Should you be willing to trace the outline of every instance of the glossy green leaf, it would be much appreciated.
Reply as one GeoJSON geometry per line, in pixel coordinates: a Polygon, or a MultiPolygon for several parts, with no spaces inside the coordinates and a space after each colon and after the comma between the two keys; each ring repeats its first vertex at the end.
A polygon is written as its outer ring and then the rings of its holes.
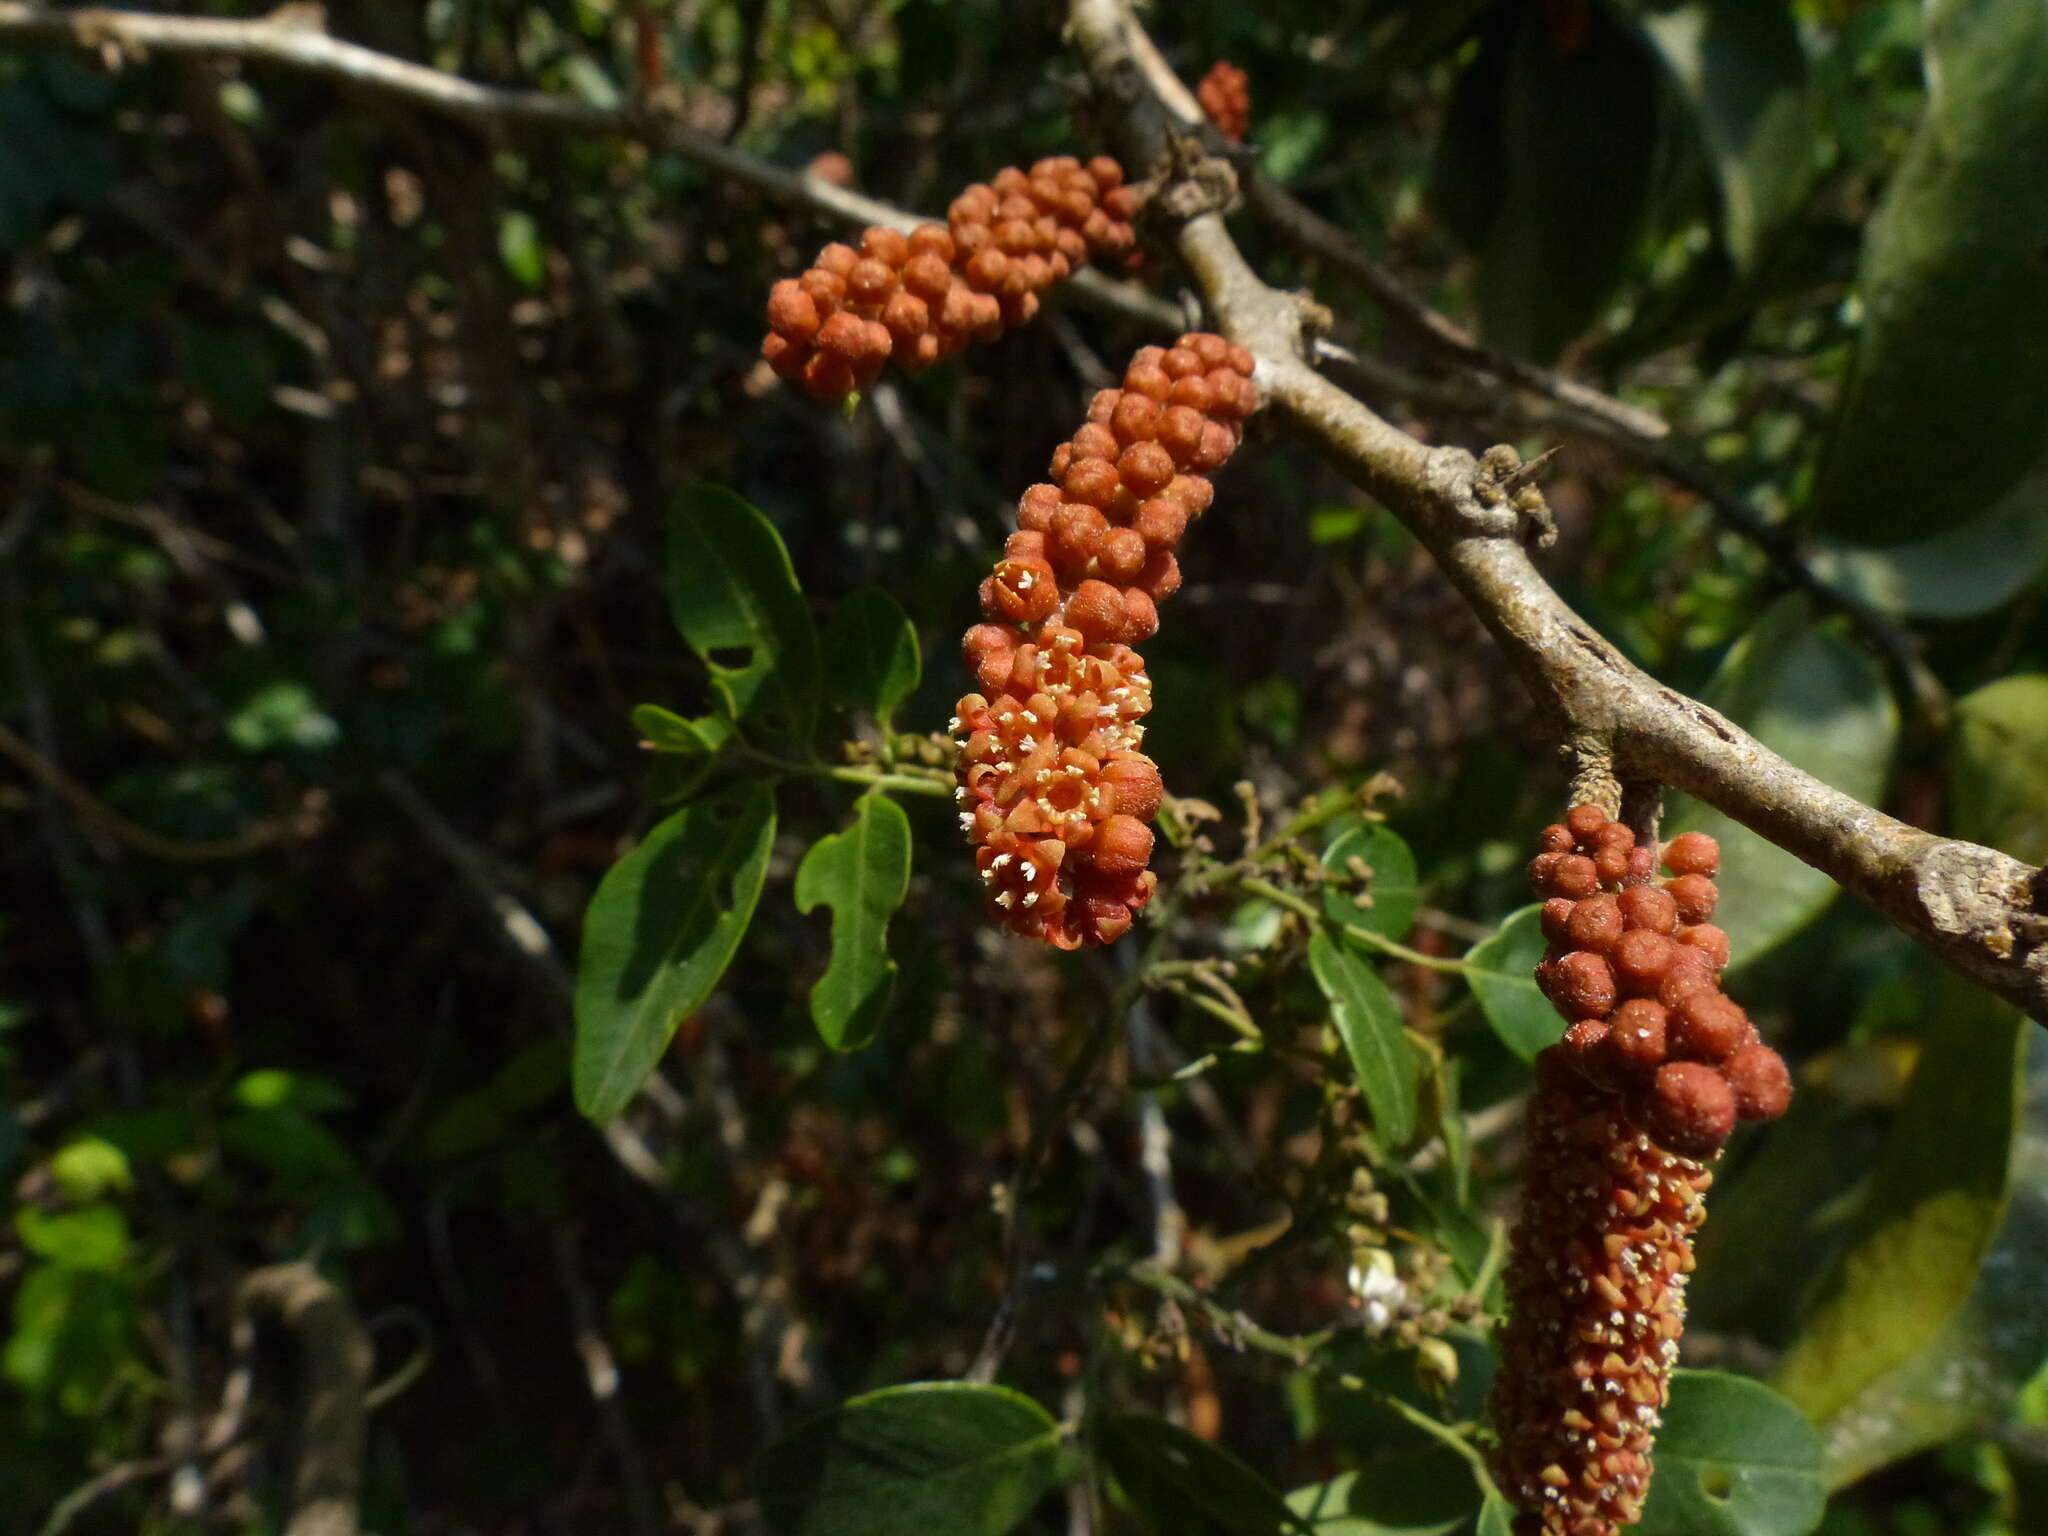
{"type": "Polygon", "coordinates": [[[1375,824],[1351,829],[1336,839],[1323,855],[1324,863],[1341,881],[1327,890],[1323,901],[1328,921],[1340,927],[1357,927],[1395,940],[1404,937],[1411,928],[1420,897],[1415,858],[1403,839],[1387,827],[1375,824]],[[1352,878],[1349,867],[1356,858],[1368,872],[1362,881],[1352,878]]]}
{"type": "Polygon", "coordinates": [[[835,1050],[851,1050],[867,1044],[889,1002],[898,968],[887,950],[887,924],[907,893],[911,863],[911,833],[904,811],[885,795],[870,792],[859,799],[853,824],[843,832],[824,836],[806,853],[795,878],[795,900],[799,912],[808,914],[821,904],[832,908],[831,955],[827,969],[810,992],[811,1016],[823,1040],[835,1050]]]}
{"type": "Polygon", "coordinates": [[[749,733],[792,746],[808,747],[817,706],[821,668],[817,635],[781,538],[763,515],[728,490],[698,484],[680,492],[671,515],[667,582],[671,614],[679,631],[708,668],[721,713],[749,733]]]}
{"type": "Polygon", "coordinates": [[[827,675],[828,698],[837,706],[867,711],[886,729],[894,709],[915,690],[921,678],[921,657],[915,628],[896,600],[884,590],[870,587],[859,590],[838,604],[824,626],[821,650],[830,663],[827,675]]]}
{"type": "Polygon", "coordinates": [[[1525,1061],[1532,1061],[1541,1050],[1561,1038],[1565,1024],[1537,986],[1533,974],[1547,947],[1541,929],[1541,905],[1536,903],[1511,914],[1492,935],[1475,946],[1466,954],[1467,980],[1487,1020],[1500,1040],[1525,1061]]]}
{"type": "Polygon", "coordinates": [[[1489,1494],[1483,1503],[1477,1527],[1477,1536],[1512,1536],[1515,1511],[1499,1494],[1489,1494]]]}
{"type": "Polygon", "coordinates": [[[1929,529],[1970,519],[1996,503],[2048,457],[2048,329],[2042,325],[2043,231],[2048,228],[2048,175],[2042,174],[2042,146],[2048,139],[2048,16],[2038,0],[1931,0],[1924,10],[1927,110],[1868,233],[1859,279],[1864,324],[1849,379],[1825,448],[1809,509],[1814,525],[1843,537],[1884,544],[1925,536],[1929,529]]]}
{"type": "Polygon", "coordinates": [[[1933,1345],[1962,1308],[2004,1218],[2028,1024],[1958,979],[1945,978],[1912,1081],[1875,1170],[1871,1193],[1852,1239],[1800,1334],[1782,1360],[1774,1384],[1829,1434],[1829,1481],[1838,1481],[1869,1454],[1855,1420],[1865,1394],[1882,1389],[1883,1379],[1933,1345]]]}
{"type": "Polygon", "coordinates": [[[1119,1415],[1103,1422],[1097,1444],[1126,1498],[1151,1530],[1186,1536],[1288,1536],[1315,1530],[1265,1480],[1233,1455],[1164,1420],[1140,1415],[1119,1415]]]}
{"type": "MultiPolygon", "coordinates": [[[[1869,803],[1881,802],[1897,733],[1897,709],[1879,667],[1861,650],[1832,630],[1814,623],[1807,600],[1794,596],[1773,604],[1729,655],[1705,693],[1705,699],[1783,757],[1841,791],[1869,803]]],[[[1833,899],[1838,889],[1828,877],[1718,812],[1674,796],[1667,835],[1686,828],[1713,834],[1722,847],[1721,900],[1714,920],[1729,932],[1735,965],[1745,965],[1798,931],[1833,899]]]]}
{"type": "Polygon", "coordinates": [[[1676,1371],[1656,1448],[1656,1468],[1638,1532],[1642,1536],[1804,1536],[1818,1525],[1825,1507],[1819,1435],[1798,1409],[1757,1380],[1710,1371],[1676,1371]]]}
{"type": "Polygon", "coordinates": [[[1770,235],[1797,208],[1811,179],[1812,119],[1805,91],[1806,63],[1791,8],[1782,0],[1695,0],[1687,5],[1644,11],[1640,23],[1687,106],[1711,164],[1720,195],[1722,233],[1739,269],[1752,268],[1770,235]]]}
{"type": "Polygon", "coordinates": [[[724,972],[752,916],[764,879],[776,823],[771,788],[759,782],[732,786],[661,821],[602,881],[586,914],[575,1004],[576,1030],[572,1075],[577,1107],[594,1121],[605,1121],[623,1109],[665,1050],[680,1021],[703,1002],[724,972]]]}
{"type": "Polygon", "coordinates": [[[2028,674],[2001,679],[1965,697],[1957,703],[1951,778],[1952,818],[1957,833],[2037,864],[2048,859],[2048,703],[2048,675],[2028,674]]]}
{"type": "Polygon", "coordinates": [[[1405,1034],[1399,1005],[1366,958],[1320,929],[1310,940],[1309,967],[1331,1008],[1331,1017],[1343,1041],[1371,1113],[1376,1132],[1389,1148],[1404,1145],[1414,1133],[1417,1115],[1416,1056],[1405,1034]]]}
{"type": "Polygon", "coordinates": [[[1004,1388],[934,1381],[868,1393],[802,1425],[764,1452],[755,1466],[754,1485],[763,1513],[776,1536],[901,1536],[908,1531],[954,1536],[1000,1536],[1020,1523],[1043,1494],[1064,1478],[1061,1430],[1037,1403],[1004,1388]]]}

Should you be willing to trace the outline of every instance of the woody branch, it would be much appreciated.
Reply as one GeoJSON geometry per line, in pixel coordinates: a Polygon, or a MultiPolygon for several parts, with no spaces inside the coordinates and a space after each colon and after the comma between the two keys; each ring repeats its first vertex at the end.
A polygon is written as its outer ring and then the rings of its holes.
{"type": "Polygon", "coordinates": [[[1665,686],[1635,666],[1555,593],[1529,555],[1544,531],[1544,513],[1515,503],[1517,456],[1499,447],[1480,459],[1456,447],[1430,447],[1394,426],[1311,368],[1306,326],[1316,306],[1266,285],[1245,261],[1223,222],[1235,181],[1228,165],[1200,155],[1175,129],[1189,99],[1121,0],[1073,0],[1069,26],[1124,158],[1137,175],[1159,168],[1170,177],[1154,201],[1154,235],[1173,243],[1225,336],[1257,355],[1260,391],[1295,431],[1412,530],[1496,639],[1552,725],[1573,770],[1575,795],[1617,810],[1623,782],[1649,781],[1695,795],[1833,878],[1947,963],[2038,1020],[2048,1024],[2048,874],[1996,850],[1914,828],[1827,785],[1783,759],[1704,704],[1665,686]]]}

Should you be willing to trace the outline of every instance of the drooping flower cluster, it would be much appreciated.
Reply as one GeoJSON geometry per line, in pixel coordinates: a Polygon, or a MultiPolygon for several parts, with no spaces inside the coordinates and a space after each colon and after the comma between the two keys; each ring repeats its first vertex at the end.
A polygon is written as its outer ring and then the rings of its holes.
{"type": "Polygon", "coordinates": [[[1660,1151],[1631,1121],[1615,1095],[1586,1079],[1561,1043],[1539,1054],[1528,1120],[1523,1203],[1505,1276],[1507,1311],[1491,1411],[1500,1440],[1495,1475],[1531,1530],[1546,1536],[1607,1536],[1638,1519],[1651,1477],[1653,1447],[1683,1326],[1686,1280],[1694,1265],[1690,1239],[1701,1223],[1711,1173],[1698,1161],[1660,1151]]]}
{"type": "Polygon", "coordinates": [[[1551,947],[1537,970],[1538,983],[1569,1025],[1562,1042],[1571,1060],[1595,1085],[1619,1095],[1636,1124],[1667,1151],[1700,1160],[1713,1156],[1739,1120],[1771,1119],[1783,1113],[1790,1095],[1790,1078],[1778,1053],[1761,1043],[1743,1008],[1721,992],[1719,974],[1730,958],[1727,933],[1710,922],[1717,902],[1718,845],[1705,833],[1685,832],[1664,845],[1661,859],[1673,878],[1655,883],[1656,853],[1637,844],[1632,830],[1584,804],[1542,834],[1543,851],[1530,863],[1530,881],[1546,900],[1541,921],[1551,947]]]}
{"type": "Polygon", "coordinates": [[[1247,72],[1219,59],[1198,84],[1197,99],[1206,117],[1219,134],[1232,143],[1242,142],[1248,132],[1251,104],[1247,72]]]}
{"type": "Polygon", "coordinates": [[[1684,1288],[1713,1160],[1738,1119],[1774,1119],[1790,1101],[1790,1074],[1718,982],[1730,954],[1726,932],[1712,924],[1720,849],[1704,833],[1681,833],[1660,850],[1669,879],[1656,882],[1659,853],[1593,805],[1580,805],[1542,834],[1542,850],[1529,865],[1550,947],[1536,972],[1538,984],[1569,1024],[1562,1039],[1539,1054],[1528,1124],[1523,1203],[1506,1275],[1508,1313],[1493,1396],[1500,1479],[1530,1531],[1547,1536],[1607,1536],[1638,1519],[1651,1475],[1651,1454],[1684,1319],[1684,1288]]]}
{"type": "Polygon", "coordinates": [[[1017,932],[1067,949],[1114,941],[1153,894],[1150,828],[1164,792],[1157,767],[1140,749],[1151,696],[1144,660],[1132,647],[1157,633],[1157,603],[1179,588],[1176,548],[1189,522],[1207,510],[1214,492],[1207,475],[1228,460],[1256,403],[1251,354],[1215,335],[1191,332],[1170,348],[1146,347],[1136,354],[1119,389],[1098,392],[1087,422],[1051,459],[1052,484],[1033,485],[1019,501],[1018,526],[979,595],[986,620],[964,636],[964,654],[980,688],[958,702],[957,800],[994,917],[1017,932]]]}
{"type": "Polygon", "coordinates": [[[1115,160],[1100,155],[1085,164],[1071,157],[1042,158],[1027,172],[1007,166],[987,184],[973,184],[951,203],[947,224],[923,224],[908,235],[880,226],[866,230],[858,250],[838,242],[825,246],[810,270],[772,286],[762,355],[780,377],[799,382],[816,399],[837,399],[870,384],[890,359],[914,371],[955,354],[971,340],[992,340],[1035,316],[1043,291],[1089,262],[1128,256],[1136,245],[1131,220],[1138,199],[1115,160]]]}

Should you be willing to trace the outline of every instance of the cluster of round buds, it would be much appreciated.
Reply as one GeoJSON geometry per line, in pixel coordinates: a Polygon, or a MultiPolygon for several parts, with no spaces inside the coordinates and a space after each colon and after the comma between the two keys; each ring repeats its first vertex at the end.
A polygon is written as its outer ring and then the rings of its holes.
{"type": "Polygon", "coordinates": [[[1729,960],[1728,935],[1710,921],[1717,901],[1718,846],[1705,833],[1685,832],[1663,846],[1661,860],[1671,878],[1657,882],[1658,854],[1595,806],[1580,805],[1542,834],[1542,850],[1528,867],[1533,886],[1546,899],[1541,922],[1550,946],[1536,974],[1539,985],[1569,1024],[1561,1045],[1568,1059],[1597,1088],[1616,1095],[1637,1126],[1666,1151],[1703,1161],[1717,1153],[1738,1120],[1776,1119],[1789,1103],[1791,1080],[1780,1055],[1762,1042],[1742,1007],[1722,993],[1719,976],[1729,960]]]}
{"type": "Polygon", "coordinates": [[[1136,245],[1131,220],[1138,197],[1113,159],[1056,157],[1037,161],[1028,172],[1008,166],[988,183],[976,183],[953,201],[946,224],[926,224],[906,234],[879,226],[866,230],[858,250],[841,243],[826,245],[809,271],[772,287],[762,355],[780,377],[798,382],[817,399],[837,399],[869,384],[890,360],[915,371],[952,355],[973,340],[991,340],[1035,316],[1042,292],[1090,261],[1128,257],[1136,245]]]}
{"type": "Polygon", "coordinates": [[[1198,84],[1197,99],[1206,117],[1219,134],[1232,143],[1242,143],[1248,131],[1251,105],[1247,72],[1219,59],[1198,84]]]}
{"type": "Polygon", "coordinates": [[[1500,1440],[1494,1468],[1504,1491],[1520,1510],[1516,1536],[1607,1536],[1638,1520],[1651,1478],[1653,1445],[1684,1323],[1686,1279],[1695,1266],[1690,1239],[1700,1224],[1711,1175],[1699,1161],[1661,1150],[1634,1125],[1617,1096],[1584,1076],[1566,1045],[1557,1044],[1539,1054],[1527,1126],[1523,1201],[1504,1278],[1508,1310],[1490,1408],[1500,1440]]]}
{"type": "Polygon", "coordinates": [[[1148,826],[1164,794],[1158,769],[1140,750],[1151,689],[1143,658],[1132,648],[1158,631],[1157,601],[1178,590],[1180,575],[1175,552],[1188,524],[1208,508],[1214,493],[1207,474],[1225,463],[1241,439],[1243,418],[1257,405],[1250,354],[1215,335],[1193,333],[1169,348],[1147,347],[1136,354],[1119,388],[1096,394],[1085,425],[1052,455],[1052,483],[1031,486],[1019,501],[1018,527],[979,593],[986,621],[967,631],[963,651],[980,690],[961,699],[953,726],[960,735],[956,796],[994,916],[1015,931],[1068,949],[1113,941],[1157,886],[1148,865],[1153,839],[1148,826]]]}

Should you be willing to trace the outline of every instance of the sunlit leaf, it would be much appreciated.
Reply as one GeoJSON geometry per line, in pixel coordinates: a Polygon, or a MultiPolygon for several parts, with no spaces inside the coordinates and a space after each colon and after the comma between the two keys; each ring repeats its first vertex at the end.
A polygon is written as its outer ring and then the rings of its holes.
{"type": "MultiPolygon", "coordinates": [[[[1786,597],[1766,611],[1724,662],[1703,697],[1794,765],[1848,794],[1872,804],[1882,799],[1897,732],[1896,706],[1878,666],[1854,644],[1814,621],[1805,598],[1786,597]]],[[[1797,932],[1833,899],[1838,889],[1828,877],[1719,812],[1674,796],[1666,836],[1684,828],[1706,831],[1721,843],[1720,904],[1714,920],[1729,933],[1736,967],[1747,964],[1797,932]]]]}
{"type": "Polygon", "coordinates": [[[668,570],[668,600],[676,627],[707,667],[722,713],[750,735],[807,748],[817,706],[820,676],[818,637],[782,541],[766,517],[727,490],[700,484],[681,491],[671,513],[668,570]]]}
{"type": "Polygon", "coordinates": [[[2027,1032],[2032,1026],[1959,979],[1946,977],[1906,1099],[1894,1121],[1857,1232],[1776,1374],[1775,1385],[1829,1434],[1828,1471],[1831,1484],[1868,1465],[1874,1446],[1854,1422],[1864,1395],[1936,1342],[1961,1309],[2004,1218],[2027,1032]]]}
{"type": "Polygon", "coordinates": [[[1640,23],[1677,86],[1706,149],[1720,193],[1723,233],[1739,268],[1752,267],[1770,234],[1795,210],[1811,178],[1812,122],[1805,91],[1805,60],[1792,10],[1781,0],[1695,0],[1687,5],[1643,11],[1640,23]]]}
{"type": "Polygon", "coordinates": [[[1465,956],[1467,980],[1495,1034],[1518,1056],[1527,1062],[1563,1035],[1564,1023],[1534,982],[1534,971],[1546,948],[1540,922],[1540,903],[1513,912],[1492,935],[1475,946],[1465,956]]]}
{"type": "Polygon", "coordinates": [[[1953,828],[1961,835],[1998,848],[2035,864],[2048,859],[2048,734],[2048,675],[2035,673],[2001,679],[1966,696],[1957,703],[1951,784],[1953,828]]]}
{"type": "Polygon", "coordinates": [[[1389,828],[1375,824],[1351,829],[1336,839],[1323,855],[1324,863],[1343,883],[1328,890],[1324,898],[1325,914],[1332,924],[1361,928],[1397,940],[1409,932],[1420,897],[1415,859],[1406,842],[1389,828]],[[1351,860],[1360,860],[1368,872],[1362,883],[1351,879],[1351,860]]]}
{"type": "Polygon", "coordinates": [[[1674,1371],[1671,1394],[1656,1445],[1655,1472],[1638,1531],[1641,1536],[1804,1536],[1818,1525],[1825,1506],[1819,1435],[1798,1409],[1758,1381],[1715,1371],[1674,1371]]]}
{"type": "Polygon", "coordinates": [[[1331,1016],[1351,1060],[1379,1136],[1390,1147],[1402,1146],[1414,1134],[1417,1114],[1416,1055],[1405,1034],[1399,1005],[1366,958],[1320,929],[1311,939],[1309,950],[1310,968],[1330,1007],[1331,1016]]]}
{"type": "Polygon", "coordinates": [[[2048,348],[2041,323],[2043,230],[2048,228],[2048,176],[2042,175],[2042,148],[2048,134],[2048,11],[2036,0],[1933,0],[1923,8],[1928,108],[1868,233],[1859,282],[1864,319],[1852,370],[1825,449],[1809,508],[1814,524],[1842,537],[1883,544],[1921,537],[1989,509],[2048,457],[2048,348]]]}
{"type": "Polygon", "coordinates": [[[911,833],[904,811],[884,794],[868,793],[857,802],[855,820],[845,831],[825,836],[812,846],[797,871],[794,895],[799,912],[807,914],[821,904],[832,908],[831,957],[827,969],[809,993],[812,1019],[825,1043],[839,1050],[856,1049],[869,1041],[891,996],[897,968],[887,949],[887,924],[907,893],[911,863],[911,833]]]}
{"type": "Polygon", "coordinates": [[[803,1425],[765,1451],[755,1466],[754,1485],[764,1515],[777,1536],[900,1536],[908,1531],[963,1536],[1001,1536],[1018,1525],[1065,1471],[1059,1427],[1034,1401],[1000,1387],[935,1382],[893,1387],[858,1397],[803,1425]]]}
{"type": "Polygon", "coordinates": [[[701,1004],[721,977],[750,921],[763,883],[775,828],[774,796],[766,784],[755,782],[701,800],[661,822],[605,875],[586,913],[575,1005],[576,1033],[572,1075],[578,1108],[594,1121],[608,1120],[626,1105],[665,1050],[681,1020],[701,1004]]]}

